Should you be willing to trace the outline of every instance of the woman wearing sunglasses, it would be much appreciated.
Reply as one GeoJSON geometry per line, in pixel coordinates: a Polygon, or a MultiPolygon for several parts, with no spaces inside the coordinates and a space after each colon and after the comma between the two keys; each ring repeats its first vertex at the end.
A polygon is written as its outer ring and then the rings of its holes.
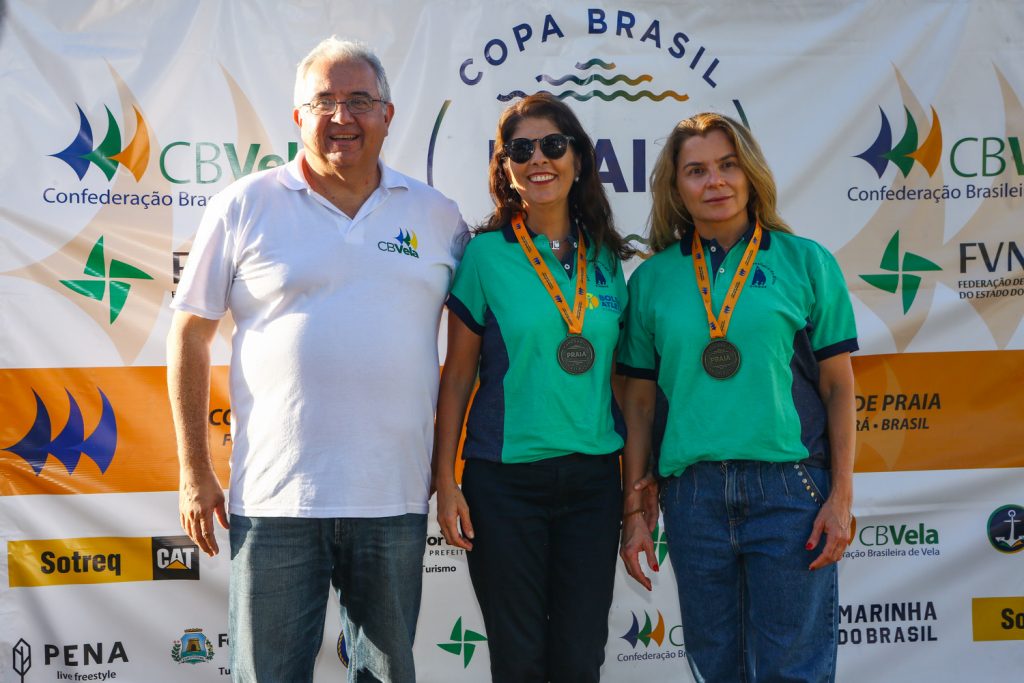
{"type": "Polygon", "coordinates": [[[471,579],[485,620],[493,681],[597,681],[603,662],[621,516],[619,453],[623,444],[614,419],[611,379],[626,291],[620,260],[629,251],[614,228],[610,208],[597,172],[593,143],[571,110],[551,94],[538,93],[510,105],[500,116],[488,180],[495,209],[468,246],[449,293],[448,347],[438,401],[436,458],[439,525],[447,542],[467,550],[471,579]],[[480,385],[467,421],[462,491],[455,482],[455,460],[467,404],[479,371],[480,385]]]}
{"type": "MultiPolygon", "coordinates": [[[[696,680],[717,683],[741,681],[834,681],[839,610],[836,566],[850,538],[855,425],[854,382],[849,353],[857,349],[854,318],[844,278],[833,256],[816,242],[793,235],[776,211],[776,186],[763,155],[748,129],[727,117],[707,112],[679,122],[668,138],[652,175],[651,249],[656,253],[635,271],[629,282],[630,306],[618,368],[628,375],[623,408],[629,430],[624,480],[637,481],[652,450],[651,432],[657,392],[663,392],[668,408],[657,464],[670,558],[676,576],[688,659],[696,680]]],[[[653,559],[651,535],[640,519],[624,519],[622,557],[631,576],[651,588],[637,561],[640,552],[653,559]]]]}

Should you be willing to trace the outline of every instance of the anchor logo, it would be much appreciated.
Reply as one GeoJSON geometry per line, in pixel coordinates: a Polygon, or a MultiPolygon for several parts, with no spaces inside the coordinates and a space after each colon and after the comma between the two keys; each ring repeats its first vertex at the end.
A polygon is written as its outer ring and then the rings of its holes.
{"type": "Polygon", "coordinates": [[[1024,532],[1018,532],[1018,522],[1016,518],[1020,512],[1024,512],[1024,508],[1017,505],[1006,505],[999,508],[990,515],[988,522],[988,533],[990,542],[995,549],[1003,553],[1011,554],[1024,550],[1024,532]]]}

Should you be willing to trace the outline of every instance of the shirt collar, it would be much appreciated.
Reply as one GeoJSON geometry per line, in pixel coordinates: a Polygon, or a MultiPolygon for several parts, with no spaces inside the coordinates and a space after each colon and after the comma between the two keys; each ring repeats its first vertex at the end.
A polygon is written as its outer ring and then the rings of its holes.
{"type": "MultiPolygon", "coordinates": [[[[506,241],[512,243],[517,242],[515,233],[510,222],[504,225],[501,230],[506,241]]],[[[570,236],[577,237],[580,231],[578,230],[575,222],[570,222],[570,236]]],[[[582,230],[584,243],[589,249],[592,240],[586,230],[582,230]]],[[[526,226],[528,234],[532,239],[536,237],[536,233],[526,226]]]]}
{"type": "MultiPolygon", "coordinates": [[[[679,242],[680,250],[683,255],[688,257],[692,255],[692,242],[691,231],[694,228],[688,228],[683,231],[683,235],[679,242]]],[[[770,247],[772,231],[762,228],[762,236],[760,250],[768,250],[770,247]]],[[[742,242],[748,242],[753,235],[754,229],[753,224],[741,237],[738,243],[742,242]]],[[[705,246],[714,243],[718,243],[714,240],[707,240],[701,237],[701,241],[705,246]]]]}

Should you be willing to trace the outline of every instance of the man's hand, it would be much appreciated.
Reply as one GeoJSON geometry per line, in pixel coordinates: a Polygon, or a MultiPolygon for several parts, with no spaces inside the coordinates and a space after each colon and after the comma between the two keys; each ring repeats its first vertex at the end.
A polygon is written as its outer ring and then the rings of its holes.
{"type": "Polygon", "coordinates": [[[181,473],[179,491],[179,505],[180,523],[185,532],[199,547],[203,552],[212,557],[220,551],[214,534],[213,519],[214,514],[222,527],[228,530],[229,526],[225,508],[225,496],[216,475],[211,469],[203,473],[181,473]]]}

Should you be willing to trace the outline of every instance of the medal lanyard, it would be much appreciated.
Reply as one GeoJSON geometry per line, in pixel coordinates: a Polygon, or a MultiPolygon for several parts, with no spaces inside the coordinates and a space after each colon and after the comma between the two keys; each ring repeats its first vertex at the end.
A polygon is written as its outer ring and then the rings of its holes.
{"type": "Polygon", "coordinates": [[[515,235],[524,253],[568,326],[570,334],[578,335],[582,333],[584,316],[586,309],[586,249],[582,234],[579,236],[577,250],[576,295],[573,310],[569,309],[568,305],[553,275],[530,238],[521,213],[516,213],[511,222],[515,235]]]}
{"type": "Polygon", "coordinates": [[[693,229],[692,246],[693,266],[699,289],[707,315],[711,339],[724,338],[738,299],[742,291],[760,247],[762,232],[761,226],[756,224],[752,237],[744,252],[739,267],[734,275],[720,313],[717,319],[712,311],[712,304],[708,268],[702,244],[696,228],[693,229]]]}

